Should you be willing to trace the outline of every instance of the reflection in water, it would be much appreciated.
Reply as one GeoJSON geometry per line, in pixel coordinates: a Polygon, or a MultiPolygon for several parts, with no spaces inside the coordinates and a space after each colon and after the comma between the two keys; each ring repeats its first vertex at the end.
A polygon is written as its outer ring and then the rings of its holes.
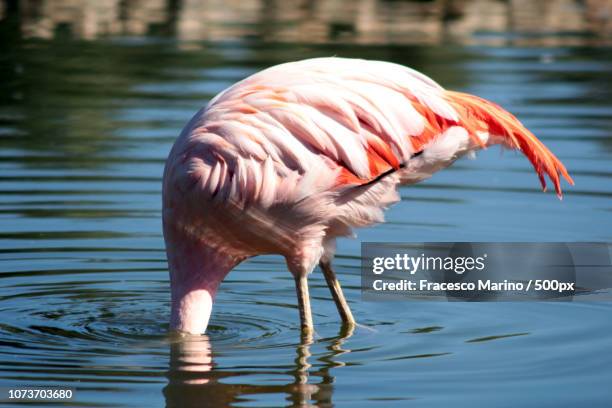
{"type": "Polygon", "coordinates": [[[239,401],[248,399],[249,395],[270,394],[282,394],[293,406],[329,406],[332,402],[334,377],[331,373],[331,368],[342,367],[343,363],[336,361],[336,357],[351,351],[342,347],[344,342],[353,335],[354,328],[344,326],[336,337],[321,339],[316,342],[327,344],[324,348],[328,351],[316,359],[321,363],[316,371],[311,372],[312,366],[309,360],[313,358],[310,349],[313,344],[311,339],[304,339],[295,346],[296,355],[294,367],[285,372],[294,379],[290,383],[269,385],[242,383],[234,383],[242,375],[255,375],[259,373],[252,370],[243,371],[213,370],[215,366],[211,341],[208,336],[181,335],[173,334],[170,345],[170,362],[167,374],[168,384],[163,390],[167,407],[228,406],[239,401]],[[313,385],[311,377],[320,377],[319,383],[313,385]],[[231,385],[222,381],[226,378],[233,378],[231,385]]]}
{"type": "Polygon", "coordinates": [[[212,353],[209,339],[207,335],[195,336],[174,334],[175,338],[171,340],[170,353],[170,367],[168,376],[171,383],[190,385],[209,384],[208,374],[212,369],[212,353]]]}
{"type": "MultiPolygon", "coordinates": [[[[455,0],[405,1],[373,0],[344,1],[336,0],[228,0],[224,1],[168,0],[134,1],[106,0],[93,2],[84,0],[45,0],[41,1],[7,2],[20,12],[22,20],[20,29],[25,37],[50,38],[60,35],[70,35],[80,38],[91,39],[111,35],[172,35],[181,40],[207,40],[212,41],[243,38],[259,38],[267,41],[324,43],[332,41],[364,44],[385,43],[438,43],[450,37],[468,42],[473,34],[497,32],[501,29],[530,34],[523,41],[550,45],[569,42],[568,36],[577,44],[604,43],[612,31],[612,4],[606,0],[553,0],[538,2],[522,0],[509,1],[483,0],[471,1],[455,0]],[[563,38],[550,37],[543,41],[533,37],[549,36],[553,33],[563,34],[563,38]]],[[[503,38],[489,40],[504,43],[503,38]]]]}

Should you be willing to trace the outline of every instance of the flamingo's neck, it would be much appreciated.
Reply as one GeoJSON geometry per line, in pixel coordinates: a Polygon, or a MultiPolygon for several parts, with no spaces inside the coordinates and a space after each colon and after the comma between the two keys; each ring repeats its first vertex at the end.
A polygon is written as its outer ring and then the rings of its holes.
{"type": "Polygon", "coordinates": [[[174,227],[165,228],[166,247],[171,283],[171,329],[196,334],[204,333],[208,325],[217,288],[230,270],[239,262],[200,241],[180,232],[174,227]]]}

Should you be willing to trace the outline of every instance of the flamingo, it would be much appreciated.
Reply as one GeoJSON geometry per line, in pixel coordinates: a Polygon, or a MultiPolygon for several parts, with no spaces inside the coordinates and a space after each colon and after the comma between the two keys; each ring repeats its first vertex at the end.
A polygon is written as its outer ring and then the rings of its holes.
{"type": "Polygon", "coordinates": [[[492,102],[470,94],[446,90],[425,75],[407,67],[387,62],[332,57],[310,59],[277,65],[254,74],[218,94],[188,122],[172,148],[166,163],[163,180],[163,226],[171,285],[171,329],[192,334],[205,333],[219,285],[230,271],[245,259],[261,254],[281,254],[295,282],[302,333],[313,333],[313,324],[307,278],[316,266],[320,266],[342,321],[351,326],[356,323],[332,266],[337,237],[353,236],[353,228],[384,222],[383,210],[399,200],[397,186],[418,183],[468,153],[493,145],[519,150],[530,160],[545,192],[547,174],[561,199],[560,175],[573,185],[572,180],[561,161],[511,114],[492,102]]]}

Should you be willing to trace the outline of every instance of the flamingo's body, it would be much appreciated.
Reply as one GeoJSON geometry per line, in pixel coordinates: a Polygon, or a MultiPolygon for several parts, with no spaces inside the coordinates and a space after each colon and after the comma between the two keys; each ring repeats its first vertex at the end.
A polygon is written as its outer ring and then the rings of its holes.
{"type": "Polygon", "coordinates": [[[418,183],[468,152],[495,144],[521,150],[531,161],[544,187],[544,173],[548,175],[561,195],[559,174],[571,181],[562,163],[512,115],[496,105],[475,96],[445,90],[429,78],[409,68],[385,62],[332,58],[320,58],[278,65],[260,72],[234,85],[217,96],[189,122],[176,142],[166,164],[163,188],[163,217],[172,288],[172,329],[201,334],[206,329],[217,287],[229,271],[244,259],[261,254],[282,254],[295,278],[303,328],[312,328],[306,280],[309,273],[320,263],[342,317],[347,322],[354,321],[331,268],[336,237],[352,235],[352,228],[383,222],[383,210],[398,200],[397,185],[418,183]]]}

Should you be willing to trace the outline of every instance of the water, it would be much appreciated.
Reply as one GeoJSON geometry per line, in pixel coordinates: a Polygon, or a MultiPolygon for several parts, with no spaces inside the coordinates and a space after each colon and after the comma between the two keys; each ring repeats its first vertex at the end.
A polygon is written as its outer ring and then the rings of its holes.
{"type": "Polygon", "coordinates": [[[266,42],[266,38],[216,42],[179,40],[172,32],[161,35],[116,35],[95,39],[71,38],[60,31],[47,40],[16,37],[14,25],[6,20],[0,47],[0,385],[63,385],[77,388],[77,406],[269,406],[306,404],[352,406],[607,406],[611,400],[612,304],[548,303],[497,304],[361,302],[359,287],[359,242],[369,241],[611,241],[612,55],[610,48],[553,36],[525,47],[510,34],[472,43],[437,41],[433,44],[358,45],[350,41],[328,44],[266,42]],[[342,331],[322,275],[317,269],[310,279],[317,336],[313,345],[300,344],[298,318],[292,279],[280,257],[258,257],[237,267],[221,287],[208,336],[181,340],[168,335],[169,289],[160,220],[160,184],[164,160],[180,128],[215,92],[264,67],[285,61],[324,55],[390,60],[417,68],[447,87],[489,97],[512,111],[561,158],[576,181],[561,203],[552,193],[543,194],[526,158],[496,149],[480,153],[476,161],[462,160],[423,184],[401,189],[402,201],[387,212],[387,224],[359,231],[359,240],[340,240],[335,266],[357,319],[363,326],[352,332],[342,331]]]}

